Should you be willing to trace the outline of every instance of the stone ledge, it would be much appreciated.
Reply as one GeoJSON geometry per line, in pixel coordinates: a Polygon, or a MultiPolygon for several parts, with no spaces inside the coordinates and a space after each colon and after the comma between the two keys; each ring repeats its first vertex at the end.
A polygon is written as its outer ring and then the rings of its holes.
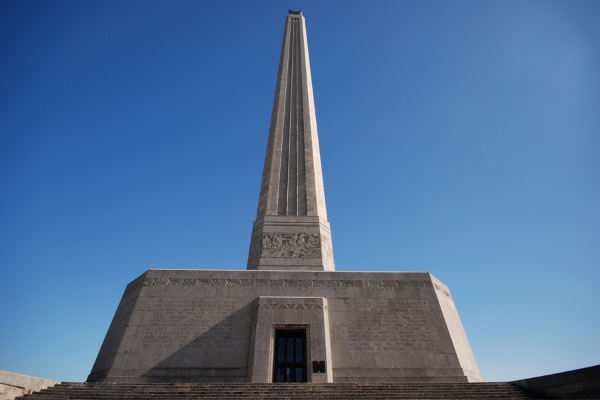
{"type": "Polygon", "coordinates": [[[11,400],[17,397],[47,388],[55,385],[61,383],[60,381],[56,381],[19,374],[6,371],[0,371],[0,399],[5,400],[11,400]]]}

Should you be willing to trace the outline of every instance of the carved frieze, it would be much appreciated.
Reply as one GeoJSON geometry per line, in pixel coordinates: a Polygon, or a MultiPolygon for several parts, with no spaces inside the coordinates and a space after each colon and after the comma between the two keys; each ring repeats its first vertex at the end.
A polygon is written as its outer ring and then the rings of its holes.
{"type": "Polygon", "coordinates": [[[435,289],[442,293],[444,295],[449,298],[452,298],[450,293],[445,290],[438,285],[436,284],[434,284],[435,289]]]}
{"type": "Polygon", "coordinates": [[[231,287],[249,286],[258,287],[315,287],[338,288],[350,287],[367,288],[417,288],[434,287],[448,297],[449,294],[431,281],[384,280],[332,280],[290,279],[234,279],[188,278],[184,279],[180,278],[145,278],[144,280],[128,287],[126,293],[128,293],[142,286],[208,286],[231,287]]]}
{"type": "Polygon", "coordinates": [[[323,309],[327,307],[322,304],[260,304],[259,307],[261,309],[323,309]]]}
{"type": "Polygon", "coordinates": [[[262,233],[252,238],[250,247],[249,262],[261,258],[319,259],[322,257],[322,246],[321,242],[325,239],[325,243],[329,243],[323,247],[324,250],[332,254],[330,242],[326,239],[319,234],[299,233],[262,233]]]}

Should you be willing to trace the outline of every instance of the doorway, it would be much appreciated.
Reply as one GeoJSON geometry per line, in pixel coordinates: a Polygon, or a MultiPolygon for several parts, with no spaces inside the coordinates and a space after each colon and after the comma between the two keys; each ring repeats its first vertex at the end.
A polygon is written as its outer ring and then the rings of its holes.
{"type": "Polygon", "coordinates": [[[273,382],[306,382],[306,346],[305,339],[306,335],[304,329],[300,330],[276,330],[275,339],[275,357],[273,382]]]}

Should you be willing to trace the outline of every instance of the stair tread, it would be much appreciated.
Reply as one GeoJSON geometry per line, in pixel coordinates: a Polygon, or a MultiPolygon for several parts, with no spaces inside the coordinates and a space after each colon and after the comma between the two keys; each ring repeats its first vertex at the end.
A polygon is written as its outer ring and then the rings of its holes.
{"type": "Polygon", "coordinates": [[[315,400],[325,398],[329,400],[348,400],[352,399],[371,400],[417,399],[421,400],[434,399],[477,399],[481,400],[516,399],[545,399],[543,395],[516,386],[508,382],[448,383],[296,383],[272,384],[232,383],[88,383],[65,382],[22,397],[19,399],[44,400],[154,400],[158,399],[165,400],[215,399],[224,400],[234,399],[303,400],[315,400]]]}

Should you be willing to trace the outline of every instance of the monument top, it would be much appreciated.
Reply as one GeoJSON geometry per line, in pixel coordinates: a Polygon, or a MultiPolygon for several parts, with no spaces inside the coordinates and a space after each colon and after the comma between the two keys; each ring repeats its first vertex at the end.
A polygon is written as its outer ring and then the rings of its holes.
{"type": "Polygon", "coordinates": [[[302,11],[289,11],[285,28],[268,139],[256,220],[254,224],[247,269],[267,269],[334,270],[331,236],[326,209],[311,75],[304,17],[300,18],[302,11]]]}

